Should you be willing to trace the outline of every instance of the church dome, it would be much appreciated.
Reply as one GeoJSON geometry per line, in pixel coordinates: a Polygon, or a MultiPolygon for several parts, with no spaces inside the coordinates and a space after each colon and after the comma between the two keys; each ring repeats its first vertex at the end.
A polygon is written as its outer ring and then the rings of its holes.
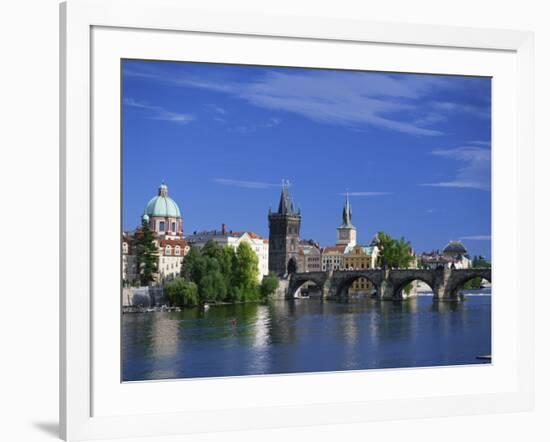
{"type": "Polygon", "coordinates": [[[467,251],[463,244],[459,241],[450,241],[445,247],[442,252],[447,255],[463,255],[467,254],[467,251]]]}
{"type": "Polygon", "coordinates": [[[168,190],[167,186],[163,183],[159,188],[158,195],[152,198],[148,203],[145,209],[144,213],[150,217],[181,217],[180,209],[176,202],[168,196],[168,190]]]}

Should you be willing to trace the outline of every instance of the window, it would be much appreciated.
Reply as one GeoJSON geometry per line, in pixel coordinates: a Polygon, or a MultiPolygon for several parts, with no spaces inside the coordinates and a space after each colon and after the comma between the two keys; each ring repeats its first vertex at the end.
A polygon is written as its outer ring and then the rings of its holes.
{"type": "Polygon", "coordinates": [[[180,246],[175,246],[175,255],[178,256],[180,255],[180,246]]]}
{"type": "Polygon", "coordinates": [[[171,255],[171,246],[169,245],[168,244],[165,248],[165,255],[171,255]]]}
{"type": "Polygon", "coordinates": [[[174,222],[172,222],[172,232],[176,232],[176,223],[174,222]]]}
{"type": "Polygon", "coordinates": [[[165,230],[165,223],[164,221],[160,221],[159,224],[159,231],[164,232],[165,230]]]}

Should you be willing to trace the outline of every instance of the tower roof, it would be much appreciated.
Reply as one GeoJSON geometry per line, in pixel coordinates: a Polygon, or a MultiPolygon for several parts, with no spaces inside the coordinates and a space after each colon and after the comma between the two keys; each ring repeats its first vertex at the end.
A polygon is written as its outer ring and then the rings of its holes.
{"type": "Polygon", "coordinates": [[[283,180],[283,184],[280,199],[278,210],[278,214],[291,215],[298,215],[300,211],[295,209],[294,203],[288,189],[289,182],[283,180]]]}
{"type": "Polygon", "coordinates": [[[343,222],[341,226],[342,227],[348,228],[352,228],[354,227],[351,222],[352,218],[352,210],[351,205],[349,201],[349,196],[346,192],[346,198],[345,203],[343,208],[342,217],[343,222]]]}

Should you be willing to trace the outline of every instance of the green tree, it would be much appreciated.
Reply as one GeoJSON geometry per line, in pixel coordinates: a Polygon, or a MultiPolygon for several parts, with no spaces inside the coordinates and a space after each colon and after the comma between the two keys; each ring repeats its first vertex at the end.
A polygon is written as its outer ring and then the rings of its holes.
{"type": "Polygon", "coordinates": [[[202,256],[206,264],[206,269],[199,282],[199,293],[201,302],[212,302],[221,301],[225,299],[227,295],[227,287],[223,276],[220,270],[220,266],[217,258],[206,256],[202,256]]]}
{"type": "Polygon", "coordinates": [[[268,275],[264,276],[260,286],[260,293],[263,298],[267,298],[269,295],[273,294],[278,287],[279,284],[279,280],[276,274],[271,271],[268,275]]]}
{"type": "Polygon", "coordinates": [[[197,286],[195,283],[187,281],[180,277],[178,277],[168,283],[164,288],[165,295],[170,305],[182,307],[187,306],[194,306],[199,303],[198,290],[197,286]]]}
{"type": "Polygon", "coordinates": [[[482,256],[474,256],[474,258],[472,264],[473,268],[491,268],[491,263],[488,261],[482,256]]]}
{"type": "Polygon", "coordinates": [[[241,242],[238,247],[235,255],[236,257],[234,264],[234,284],[237,290],[237,300],[242,301],[255,300],[259,298],[258,275],[259,277],[258,266],[258,258],[248,243],[241,242]]]}
{"type": "Polygon", "coordinates": [[[209,302],[228,301],[233,302],[258,300],[260,296],[260,286],[258,282],[258,258],[248,243],[241,243],[235,251],[231,246],[222,247],[213,241],[208,241],[200,251],[193,247],[184,258],[181,271],[181,277],[196,284],[198,288],[199,302],[209,302]]]}
{"type": "Polygon", "coordinates": [[[391,268],[408,268],[414,258],[411,252],[411,247],[409,242],[402,237],[398,240],[393,238],[389,235],[382,231],[378,232],[378,246],[380,250],[380,254],[379,257],[381,265],[391,268]]]}
{"type": "Polygon", "coordinates": [[[212,302],[221,301],[226,298],[227,290],[224,279],[219,271],[208,272],[208,273],[204,275],[199,284],[200,300],[202,302],[212,302]]]}
{"type": "Polygon", "coordinates": [[[198,284],[198,283],[206,273],[207,269],[207,261],[203,255],[196,248],[192,247],[186,256],[184,257],[180,274],[182,277],[189,281],[192,281],[198,284]]]}
{"type": "Polygon", "coordinates": [[[149,227],[147,222],[143,220],[141,229],[136,233],[136,257],[137,267],[139,274],[139,279],[142,286],[146,286],[155,279],[155,275],[157,271],[158,251],[154,241],[154,232],[149,227]]]}

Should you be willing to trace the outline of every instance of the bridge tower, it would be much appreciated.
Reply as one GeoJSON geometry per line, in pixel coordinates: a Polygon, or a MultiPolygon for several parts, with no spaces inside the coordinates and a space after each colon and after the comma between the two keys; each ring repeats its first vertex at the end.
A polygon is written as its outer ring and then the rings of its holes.
{"type": "Polygon", "coordinates": [[[275,273],[279,276],[283,276],[289,273],[300,271],[298,267],[299,261],[298,257],[299,251],[300,236],[301,216],[300,210],[296,208],[289,192],[289,182],[283,180],[283,184],[280,199],[279,206],[277,212],[272,212],[270,208],[268,217],[269,223],[269,271],[275,273]]]}
{"type": "Polygon", "coordinates": [[[352,212],[351,205],[349,201],[349,196],[346,192],[346,199],[343,210],[342,215],[342,223],[337,229],[337,245],[341,245],[350,246],[354,247],[357,243],[356,238],[356,229],[351,222],[352,218],[352,212]]]}

